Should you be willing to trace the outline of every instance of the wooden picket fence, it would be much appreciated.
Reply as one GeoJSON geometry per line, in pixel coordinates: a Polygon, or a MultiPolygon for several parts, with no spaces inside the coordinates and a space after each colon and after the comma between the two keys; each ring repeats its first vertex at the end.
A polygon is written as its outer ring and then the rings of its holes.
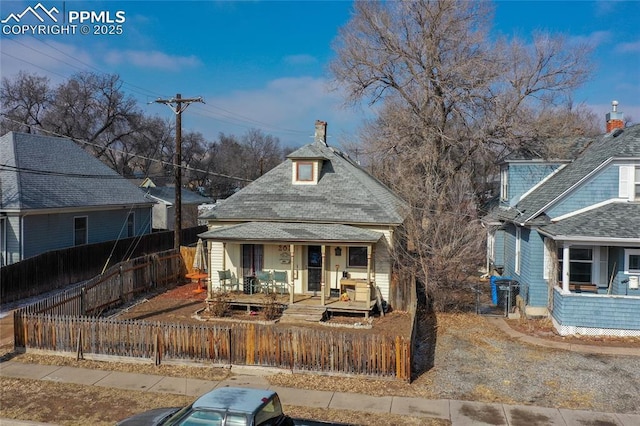
{"type": "Polygon", "coordinates": [[[76,353],[80,357],[84,354],[124,357],[147,360],[159,364],[163,361],[204,362],[220,365],[244,365],[282,368],[290,370],[392,377],[410,381],[411,339],[384,336],[373,333],[358,333],[347,330],[309,328],[292,326],[278,326],[263,324],[196,325],[85,317],[64,316],[21,313],[14,317],[16,329],[16,347],[20,347],[48,351],[76,353]]]}
{"type": "MultiPolygon", "coordinates": [[[[394,378],[410,382],[414,331],[410,338],[385,336],[356,330],[331,328],[321,329],[291,325],[232,323],[225,325],[168,323],[137,320],[119,320],[100,317],[106,310],[120,306],[142,293],[175,286],[185,271],[184,261],[177,249],[141,257],[114,266],[101,275],[87,282],[80,288],[71,290],[14,311],[14,333],[16,349],[75,353],[79,359],[85,354],[102,357],[112,357],[148,360],[158,365],[164,361],[211,363],[215,365],[242,365],[276,367],[290,370],[340,374],[352,374],[394,378]]],[[[415,330],[415,297],[409,309],[415,330]]]]}

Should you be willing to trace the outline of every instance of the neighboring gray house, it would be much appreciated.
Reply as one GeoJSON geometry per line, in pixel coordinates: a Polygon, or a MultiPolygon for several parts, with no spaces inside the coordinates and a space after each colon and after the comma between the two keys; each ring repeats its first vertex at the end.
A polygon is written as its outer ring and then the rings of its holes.
{"type": "MultiPolygon", "coordinates": [[[[156,230],[175,230],[175,186],[170,186],[157,187],[149,179],[145,179],[143,189],[146,198],[154,202],[152,227],[156,230]]],[[[211,198],[205,197],[192,191],[183,188],[181,192],[181,201],[182,209],[181,220],[182,228],[186,228],[199,226],[198,219],[198,206],[205,204],[213,204],[214,202],[211,198]]]]}
{"type": "Polygon", "coordinates": [[[0,137],[0,265],[11,264],[47,251],[85,244],[107,241],[151,233],[151,203],[137,187],[84,150],[70,139],[13,132],[0,137]]]}
{"type": "MultiPolygon", "coordinates": [[[[227,199],[218,202],[212,212],[200,218],[208,220],[209,231],[199,235],[208,241],[210,265],[210,271],[228,270],[241,280],[253,276],[261,270],[286,272],[291,293],[321,296],[322,304],[332,288],[337,289],[345,271],[351,279],[365,281],[379,288],[384,299],[389,300],[392,261],[390,253],[397,241],[396,230],[404,223],[406,204],[389,189],[361,168],[345,154],[326,145],[326,122],[317,121],[315,141],[291,153],[285,161],[227,199]]],[[[213,287],[220,286],[217,275],[214,271],[211,276],[213,287]]]]}
{"type": "Polygon", "coordinates": [[[484,219],[488,229],[488,261],[502,270],[502,275],[520,282],[521,305],[527,315],[550,316],[556,329],[561,335],[572,334],[640,336],[640,125],[623,128],[622,113],[617,112],[615,103],[613,111],[607,115],[607,134],[593,139],[579,156],[569,163],[540,161],[536,159],[526,162],[507,163],[502,174],[501,199],[503,203],[484,219]]]}

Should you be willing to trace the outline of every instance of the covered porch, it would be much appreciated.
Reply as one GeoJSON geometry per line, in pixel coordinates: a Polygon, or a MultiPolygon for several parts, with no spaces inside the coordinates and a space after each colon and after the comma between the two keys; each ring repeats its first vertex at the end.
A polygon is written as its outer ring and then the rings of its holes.
{"type": "Polygon", "coordinates": [[[296,305],[310,305],[323,307],[327,313],[336,312],[364,313],[366,317],[375,306],[378,293],[376,287],[376,252],[378,244],[384,244],[383,233],[347,225],[279,222],[250,222],[240,224],[219,226],[199,235],[208,245],[210,279],[207,290],[209,299],[217,292],[226,292],[233,306],[251,308],[266,302],[265,295],[271,293],[277,302],[287,306],[296,305]]]}

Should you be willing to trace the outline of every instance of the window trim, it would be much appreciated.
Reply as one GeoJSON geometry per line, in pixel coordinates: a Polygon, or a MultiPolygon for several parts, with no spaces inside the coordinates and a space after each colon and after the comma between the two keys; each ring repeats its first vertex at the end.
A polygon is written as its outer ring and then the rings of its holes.
{"type": "Polygon", "coordinates": [[[632,180],[630,195],[630,200],[633,201],[640,200],[640,166],[634,166],[631,171],[632,175],[631,182],[632,180]]]}
{"type": "MultiPolygon", "coordinates": [[[[569,248],[569,282],[572,283],[579,282],[571,279],[571,265],[579,263],[582,264],[590,264],[590,280],[583,283],[587,283],[592,284],[596,282],[594,278],[599,277],[599,263],[600,259],[599,252],[599,246],[595,246],[571,245],[569,248]],[[588,260],[583,260],[579,259],[571,260],[571,250],[582,249],[590,250],[591,254],[591,258],[588,260]]],[[[564,260],[562,256],[558,256],[558,268],[561,274],[563,262],[564,260]]],[[[557,249],[561,251],[561,248],[557,249]]]]}
{"type": "Polygon", "coordinates": [[[135,212],[129,212],[127,215],[127,236],[128,238],[135,237],[136,233],[135,220],[135,212]]]}
{"type": "MultiPolygon", "coordinates": [[[[351,246],[347,247],[347,267],[350,268],[367,268],[368,262],[368,247],[366,246],[351,246]],[[352,249],[364,249],[364,264],[355,264],[351,263],[352,255],[351,253],[352,249]]],[[[361,257],[362,254],[357,255],[361,257]]]]}
{"type": "Polygon", "coordinates": [[[300,161],[296,162],[296,181],[299,182],[303,182],[307,183],[310,182],[314,182],[314,171],[315,173],[314,163],[310,161],[300,161]],[[305,179],[301,178],[301,174],[300,172],[301,166],[310,166],[311,170],[310,171],[310,175],[309,179],[305,179]]]}
{"type": "Polygon", "coordinates": [[[630,256],[640,256],[640,249],[624,249],[624,273],[628,275],[631,274],[640,274],[640,269],[629,269],[630,264],[629,259],[630,261],[630,256]]]}
{"type": "Polygon", "coordinates": [[[86,216],[74,216],[73,221],[73,238],[74,246],[85,245],[83,244],[88,244],[89,241],[88,236],[89,227],[88,222],[88,216],[84,215],[86,216]],[[79,219],[84,219],[84,242],[82,243],[77,243],[77,234],[81,229],[76,228],[76,221],[79,219]]]}
{"type": "Polygon", "coordinates": [[[521,272],[521,252],[522,246],[521,239],[522,241],[521,233],[521,229],[520,227],[516,227],[515,244],[515,259],[514,272],[519,275],[521,272]]]}
{"type": "Polygon", "coordinates": [[[508,172],[509,170],[507,166],[503,166],[500,171],[500,177],[501,175],[500,184],[500,200],[503,201],[508,201],[508,177],[509,173],[508,172]]]}

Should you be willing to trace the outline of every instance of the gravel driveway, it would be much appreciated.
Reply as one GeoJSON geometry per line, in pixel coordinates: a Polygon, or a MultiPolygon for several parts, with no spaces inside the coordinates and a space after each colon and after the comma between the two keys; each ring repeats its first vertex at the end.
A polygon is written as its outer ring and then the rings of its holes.
{"type": "MultiPolygon", "coordinates": [[[[470,315],[438,315],[437,347],[434,367],[420,376],[412,385],[423,386],[434,396],[441,398],[533,405],[562,408],[587,409],[606,412],[629,413],[640,413],[640,405],[637,399],[640,394],[640,347],[638,347],[638,356],[612,356],[587,354],[532,345],[512,339],[488,322],[487,318],[470,315]]],[[[424,358],[428,364],[429,358],[428,353],[424,358]]]]}

